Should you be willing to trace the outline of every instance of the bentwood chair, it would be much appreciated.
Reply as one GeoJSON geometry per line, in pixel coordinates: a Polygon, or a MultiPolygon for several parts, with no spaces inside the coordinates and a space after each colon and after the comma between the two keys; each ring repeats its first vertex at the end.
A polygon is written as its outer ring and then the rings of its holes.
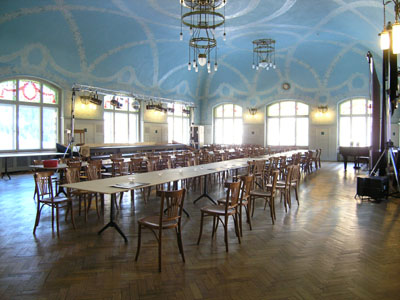
{"type": "Polygon", "coordinates": [[[271,218],[273,224],[276,219],[275,208],[275,198],[277,181],[279,174],[279,170],[276,170],[272,172],[272,182],[269,184],[267,184],[266,189],[255,189],[251,191],[250,192],[250,206],[252,209],[252,216],[254,215],[255,201],[257,199],[263,199],[265,202],[264,207],[264,211],[265,209],[267,204],[269,205],[271,218]]]}
{"type": "Polygon", "coordinates": [[[185,261],[181,230],[181,220],[186,190],[182,188],[181,190],[171,191],[157,191],[157,196],[161,197],[159,214],[153,216],[145,217],[139,220],[138,221],[139,228],[137,249],[135,261],[137,261],[140,253],[141,241],[141,234],[142,228],[147,228],[151,230],[156,237],[158,244],[158,258],[159,272],[161,272],[162,264],[162,238],[163,230],[170,229],[175,229],[177,236],[178,247],[184,263],[185,261]]]}
{"type": "Polygon", "coordinates": [[[53,192],[53,188],[52,179],[53,172],[49,171],[44,172],[38,172],[34,173],[35,187],[37,199],[37,211],[33,233],[34,235],[39,224],[40,218],[42,208],[46,205],[50,207],[52,212],[52,230],[54,230],[54,209],[56,213],[56,223],[57,235],[59,238],[59,209],[64,207],[68,208],[65,218],[67,220],[68,211],[72,212],[71,213],[71,221],[75,230],[75,225],[73,211],[72,202],[70,198],[60,197],[55,197],[53,192]]]}
{"type": "Polygon", "coordinates": [[[200,230],[198,239],[197,244],[199,245],[202,235],[204,216],[213,216],[213,222],[212,237],[213,237],[217,228],[219,222],[220,220],[224,227],[224,237],[226,248],[226,252],[228,252],[228,224],[229,216],[233,217],[235,228],[235,230],[239,243],[241,243],[238,222],[239,213],[238,211],[241,181],[236,182],[225,182],[225,188],[227,188],[226,198],[223,204],[216,205],[212,205],[201,208],[201,217],[200,230]]]}
{"type": "Polygon", "coordinates": [[[276,189],[280,191],[280,198],[282,202],[282,196],[284,199],[285,212],[287,212],[287,207],[291,208],[291,199],[290,190],[292,177],[293,171],[293,165],[288,165],[287,168],[286,176],[284,180],[281,180],[277,182],[276,189]]]}
{"type": "MultiPolygon", "coordinates": [[[[250,213],[251,208],[250,203],[250,193],[254,186],[254,175],[249,175],[245,176],[241,176],[240,178],[241,184],[241,190],[239,204],[239,221],[240,235],[243,236],[242,219],[242,208],[244,208],[246,213],[247,221],[247,223],[249,223],[250,230],[252,230],[252,226],[251,222],[250,213]]],[[[222,199],[218,200],[219,205],[220,204],[225,204],[226,199],[222,199]]]]}

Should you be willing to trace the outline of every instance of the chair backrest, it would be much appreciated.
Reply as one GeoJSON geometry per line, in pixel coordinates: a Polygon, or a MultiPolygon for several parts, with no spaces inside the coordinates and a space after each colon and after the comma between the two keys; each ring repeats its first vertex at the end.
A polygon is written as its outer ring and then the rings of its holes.
{"type": "Polygon", "coordinates": [[[274,198],[276,193],[276,191],[277,181],[279,176],[279,172],[278,170],[274,170],[272,173],[272,183],[270,191],[271,191],[271,198],[274,198]]]}
{"type": "Polygon", "coordinates": [[[67,167],[66,169],[65,176],[67,184],[76,183],[80,181],[80,166],[79,168],[75,167],[67,167]]]}
{"type": "Polygon", "coordinates": [[[122,153],[116,153],[114,154],[110,154],[110,158],[111,160],[115,159],[122,158],[122,153]]]}
{"type": "Polygon", "coordinates": [[[33,160],[33,165],[42,165],[43,164],[43,160],[33,160]]]}
{"type": "Polygon", "coordinates": [[[297,165],[293,165],[292,170],[291,178],[291,182],[299,182],[300,178],[300,165],[296,164],[297,165]]]}
{"type": "Polygon", "coordinates": [[[158,160],[157,169],[158,170],[171,169],[172,164],[171,163],[171,158],[168,156],[163,156],[162,158],[158,160]]]}
{"type": "Polygon", "coordinates": [[[293,172],[293,167],[295,166],[291,165],[289,166],[287,166],[287,171],[285,181],[285,188],[289,188],[291,183],[293,172]]]}
{"type": "Polygon", "coordinates": [[[68,162],[67,160],[67,165],[68,167],[81,168],[82,163],[80,162],[82,161],[77,161],[69,160],[68,162]]]}
{"type": "Polygon", "coordinates": [[[145,163],[143,158],[131,158],[131,172],[135,173],[139,173],[147,171],[147,167],[145,163]]]}
{"type": "Polygon", "coordinates": [[[51,171],[46,171],[42,172],[38,172],[34,173],[35,187],[36,194],[39,201],[45,199],[49,199],[53,200],[53,192],[52,179],[52,175],[55,173],[51,171]]]}
{"type": "Polygon", "coordinates": [[[240,202],[241,202],[248,199],[250,195],[250,193],[254,186],[254,175],[246,175],[240,177],[241,181],[241,189],[240,202]]]}
{"type": "Polygon", "coordinates": [[[236,181],[238,182],[225,182],[225,188],[227,188],[226,197],[225,207],[225,211],[226,213],[229,208],[236,208],[238,205],[239,201],[240,191],[242,183],[241,181],[236,181]]]}
{"type": "Polygon", "coordinates": [[[124,161],[120,161],[115,164],[115,176],[121,176],[126,175],[130,173],[129,163],[124,161]]]}
{"type": "Polygon", "coordinates": [[[180,190],[171,191],[167,191],[161,190],[157,191],[157,196],[161,197],[160,214],[159,223],[161,229],[161,224],[166,222],[178,220],[180,222],[181,217],[183,209],[183,205],[185,197],[186,192],[185,188],[180,190]]]}
{"type": "Polygon", "coordinates": [[[149,172],[156,171],[158,166],[159,158],[148,158],[147,163],[147,171],[149,172]]]}
{"type": "Polygon", "coordinates": [[[101,167],[98,166],[98,164],[94,164],[90,163],[87,167],[87,177],[89,181],[92,180],[102,179],[101,178],[101,167]]]}

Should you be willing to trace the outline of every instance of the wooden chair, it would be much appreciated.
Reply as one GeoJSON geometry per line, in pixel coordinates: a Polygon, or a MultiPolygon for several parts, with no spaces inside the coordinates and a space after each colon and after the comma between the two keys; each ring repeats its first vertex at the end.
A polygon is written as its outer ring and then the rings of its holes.
{"type": "Polygon", "coordinates": [[[70,198],[59,197],[55,197],[53,192],[53,188],[52,179],[53,172],[49,171],[44,172],[38,172],[34,173],[35,187],[37,199],[37,211],[33,233],[34,235],[39,224],[40,218],[42,208],[46,205],[50,207],[52,211],[52,229],[54,232],[54,209],[56,212],[56,223],[57,235],[59,238],[59,209],[64,207],[68,208],[67,212],[65,216],[65,220],[67,220],[68,211],[71,211],[71,221],[75,230],[75,224],[74,219],[72,202],[70,198]]]}
{"type": "MultiPolygon", "coordinates": [[[[293,165],[292,171],[290,184],[290,188],[293,188],[295,192],[296,200],[299,206],[299,195],[298,197],[299,192],[298,192],[300,181],[301,174],[300,171],[300,165],[293,165]]],[[[289,194],[290,196],[290,193],[289,194]]]]}
{"type": "Polygon", "coordinates": [[[141,244],[141,234],[142,228],[148,228],[155,234],[158,244],[158,256],[159,272],[161,272],[162,264],[162,234],[164,229],[175,229],[177,236],[178,247],[184,263],[185,261],[181,230],[181,219],[186,190],[184,189],[174,191],[157,191],[157,196],[161,196],[160,208],[159,215],[145,217],[139,220],[138,221],[139,228],[137,250],[135,260],[136,262],[139,256],[141,244]]]}
{"type": "Polygon", "coordinates": [[[287,166],[287,170],[285,179],[283,180],[278,181],[276,185],[276,189],[280,191],[280,198],[282,202],[282,196],[284,199],[285,212],[287,212],[287,207],[291,208],[291,197],[290,192],[291,182],[293,171],[293,165],[289,165],[291,166],[287,166]]]}
{"type": "Polygon", "coordinates": [[[260,198],[265,200],[264,209],[265,210],[267,204],[269,205],[271,218],[273,224],[276,219],[275,208],[275,198],[277,181],[279,174],[279,170],[274,170],[272,176],[272,182],[266,186],[266,189],[257,189],[250,191],[250,206],[252,209],[252,216],[254,215],[255,201],[255,200],[260,198]]]}
{"type": "MultiPolygon", "coordinates": [[[[251,222],[250,213],[251,206],[250,205],[250,193],[254,186],[254,175],[249,175],[245,176],[241,176],[240,178],[241,184],[241,190],[239,204],[239,221],[240,235],[243,236],[242,221],[242,209],[244,206],[245,210],[247,219],[247,223],[249,223],[250,230],[252,230],[252,226],[251,222]]],[[[225,204],[226,199],[222,199],[218,200],[219,205],[220,204],[225,204]]]]}
{"type": "MultiPolygon", "coordinates": [[[[87,173],[87,179],[90,180],[88,181],[101,179],[101,166],[100,168],[98,164],[89,164],[86,169],[87,173]]],[[[93,195],[95,196],[96,210],[98,218],[100,218],[98,200],[98,194],[96,193],[93,195]]],[[[87,209],[87,213],[89,212],[91,204],[91,195],[90,193],[87,209]]]]}
{"type": "Polygon", "coordinates": [[[212,237],[213,237],[218,225],[215,220],[221,221],[224,227],[224,237],[226,248],[226,252],[228,252],[228,222],[229,216],[232,216],[234,221],[236,235],[237,235],[239,243],[241,243],[240,239],[240,235],[238,223],[238,212],[239,198],[241,182],[226,182],[225,186],[227,190],[225,202],[224,204],[216,205],[212,205],[201,208],[201,217],[200,230],[198,239],[197,244],[199,245],[201,239],[203,227],[203,221],[205,216],[213,216],[213,224],[212,237]],[[224,218],[222,221],[222,217],[224,218]]]}

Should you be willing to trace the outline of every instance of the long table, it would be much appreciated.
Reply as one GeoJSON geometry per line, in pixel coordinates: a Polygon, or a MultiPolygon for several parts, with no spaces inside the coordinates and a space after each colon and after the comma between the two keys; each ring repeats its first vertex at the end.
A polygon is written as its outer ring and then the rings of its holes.
{"type": "Polygon", "coordinates": [[[60,156],[64,155],[64,153],[56,152],[17,152],[13,153],[0,153],[0,158],[3,158],[4,170],[4,172],[1,177],[3,179],[4,175],[8,176],[9,179],[11,179],[10,175],[8,172],[7,159],[9,158],[22,157],[33,157],[50,156],[57,157],[55,156],[60,156]]]}
{"type": "Polygon", "coordinates": [[[206,196],[210,201],[215,202],[207,193],[206,182],[207,184],[206,176],[215,173],[243,168],[248,166],[248,161],[268,159],[272,156],[280,156],[284,155],[288,156],[299,151],[289,151],[289,152],[270,155],[265,155],[260,157],[250,158],[242,158],[187,167],[142,173],[138,173],[131,175],[121,176],[104,179],[61,185],[62,187],[88,191],[96,193],[111,195],[110,221],[97,233],[100,234],[109,227],[114,227],[124,239],[127,243],[127,238],[118,225],[114,220],[114,208],[113,201],[115,201],[117,193],[125,192],[132,190],[159,185],[167,183],[201,176],[204,176],[204,193],[194,201],[197,201],[206,196]],[[130,184],[130,178],[134,177],[135,186],[130,184]],[[117,187],[120,185],[126,185],[126,187],[117,187]]]}

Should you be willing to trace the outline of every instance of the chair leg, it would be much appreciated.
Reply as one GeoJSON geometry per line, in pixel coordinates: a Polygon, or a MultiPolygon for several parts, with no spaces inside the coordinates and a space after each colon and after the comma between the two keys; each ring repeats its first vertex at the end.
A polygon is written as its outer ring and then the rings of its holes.
{"type": "Polygon", "coordinates": [[[255,216],[254,215],[255,203],[255,198],[251,197],[250,198],[251,208],[252,212],[251,213],[251,217],[255,216]]]}
{"type": "Polygon", "coordinates": [[[185,259],[183,250],[183,246],[181,232],[180,226],[178,223],[178,227],[174,228],[176,229],[177,239],[178,246],[180,253],[182,257],[183,262],[185,262],[185,259]]]}
{"type": "Polygon", "coordinates": [[[238,238],[239,245],[241,243],[240,234],[241,233],[240,230],[238,222],[238,216],[239,218],[237,211],[236,214],[232,215],[234,221],[235,231],[238,238]]]}
{"type": "Polygon", "coordinates": [[[224,238],[226,246],[226,252],[228,252],[228,230],[227,232],[228,226],[228,215],[225,215],[225,221],[223,225],[224,225],[224,238]]]}
{"type": "Polygon", "coordinates": [[[139,256],[141,245],[141,231],[142,227],[139,223],[138,234],[138,241],[136,254],[135,259],[135,261],[137,261],[139,256]]]}
{"type": "Polygon", "coordinates": [[[54,233],[54,204],[52,204],[51,208],[52,206],[52,230],[54,233]]]}
{"type": "Polygon", "coordinates": [[[250,212],[251,206],[250,208],[251,203],[250,205],[251,202],[249,200],[248,205],[249,206],[245,207],[246,211],[247,221],[249,224],[250,230],[252,230],[252,225],[250,216],[250,212]]]}
{"type": "MultiPolygon", "coordinates": [[[[218,217],[214,216],[213,217],[212,233],[212,238],[213,238],[217,229],[218,223],[216,225],[216,218],[218,217]]],[[[218,221],[219,223],[219,218],[218,221]]]]}
{"type": "Polygon", "coordinates": [[[271,218],[272,222],[273,225],[274,223],[274,210],[273,201],[272,203],[273,199],[270,199],[269,203],[270,213],[271,218]]]}
{"type": "Polygon", "coordinates": [[[159,231],[158,244],[158,256],[159,268],[159,272],[161,272],[162,264],[162,230],[159,231]]]}
{"type": "Polygon", "coordinates": [[[243,236],[242,220],[242,205],[240,205],[239,212],[239,228],[240,236],[243,236]]]}
{"type": "Polygon", "coordinates": [[[35,223],[33,231],[33,234],[35,234],[37,226],[39,225],[40,217],[41,210],[40,207],[40,203],[41,202],[37,201],[37,212],[36,216],[35,223]]]}
{"type": "Polygon", "coordinates": [[[199,245],[201,238],[202,234],[203,226],[204,213],[202,211],[201,213],[201,217],[200,230],[198,239],[197,244],[198,245],[199,245]]]}
{"type": "Polygon", "coordinates": [[[57,237],[59,237],[59,207],[57,203],[56,206],[56,225],[57,233],[57,237]]]}
{"type": "Polygon", "coordinates": [[[296,200],[299,206],[298,190],[298,185],[296,184],[295,188],[295,192],[296,200]]]}
{"type": "Polygon", "coordinates": [[[71,220],[74,230],[76,229],[74,218],[73,205],[72,199],[71,201],[70,199],[68,207],[70,208],[71,212],[71,220]]]}

